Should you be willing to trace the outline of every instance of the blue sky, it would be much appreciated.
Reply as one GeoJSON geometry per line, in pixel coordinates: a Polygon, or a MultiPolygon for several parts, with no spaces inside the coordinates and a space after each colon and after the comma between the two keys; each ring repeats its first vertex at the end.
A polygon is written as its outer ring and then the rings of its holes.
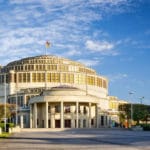
{"type": "Polygon", "coordinates": [[[51,48],[48,50],[48,54],[57,55],[84,63],[86,65],[91,67],[96,70],[98,74],[108,77],[109,81],[109,94],[117,96],[121,99],[130,100],[139,103],[140,101],[139,97],[143,97],[144,95],[143,103],[150,104],[150,66],[149,68],[150,60],[150,0],[0,0],[0,64],[5,65],[10,61],[30,56],[41,55],[45,53],[45,41],[49,40],[52,44],[51,48]],[[131,99],[129,95],[129,91],[135,91],[131,99]]]}

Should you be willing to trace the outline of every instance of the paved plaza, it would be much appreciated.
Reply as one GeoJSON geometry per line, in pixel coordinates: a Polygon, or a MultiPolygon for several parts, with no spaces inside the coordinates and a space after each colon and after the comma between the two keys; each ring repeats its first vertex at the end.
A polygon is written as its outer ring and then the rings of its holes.
{"type": "Polygon", "coordinates": [[[66,130],[60,130],[62,131],[53,130],[45,131],[47,130],[37,131],[23,131],[20,133],[16,133],[7,139],[0,139],[0,150],[54,150],[105,150],[103,149],[110,150],[150,150],[150,132],[140,131],[117,130],[106,129],[70,129],[66,130]]]}

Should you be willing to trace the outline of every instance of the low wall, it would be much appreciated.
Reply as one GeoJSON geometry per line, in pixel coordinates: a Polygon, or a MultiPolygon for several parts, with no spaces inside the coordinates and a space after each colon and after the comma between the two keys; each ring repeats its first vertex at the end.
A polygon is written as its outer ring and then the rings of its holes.
{"type": "Polygon", "coordinates": [[[21,131],[21,129],[18,125],[17,127],[11,128],[9,128],[9,133],[16,133],[21,131]]]}

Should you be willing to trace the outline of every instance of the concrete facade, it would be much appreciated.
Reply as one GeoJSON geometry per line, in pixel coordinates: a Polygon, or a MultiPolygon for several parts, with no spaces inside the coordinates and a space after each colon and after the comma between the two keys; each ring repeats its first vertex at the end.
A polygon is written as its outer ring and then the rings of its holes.
{"type": "Polygon", "coordinates": [[[4,93],[6,88],[7,101],[8,103],[16,105],[16,110],[14,110],[14,116],[8,120],[23,128],[91,128],[110,127],[110,117],[108,113],[109,108],[108,85],[108,79],[103,76],[97,74],[96,71],[81,64],[77,62],[67,59],[49,55],[41,55],[43,56],[30,57],[19,60],[12,62],[1,68],[0,73],[0,101],[4,103],[4,93]],[[6,78],[6,84],[4,83],[6,78]]]}

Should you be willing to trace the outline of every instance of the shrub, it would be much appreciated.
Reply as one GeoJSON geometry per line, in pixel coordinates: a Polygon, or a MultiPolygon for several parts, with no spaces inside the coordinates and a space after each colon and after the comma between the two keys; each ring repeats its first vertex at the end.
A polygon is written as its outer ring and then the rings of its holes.
{"type": "MultiPolygon", "coordinates": [[[[14,123],[6,123],[6,131],[8,131],[8,128],[11,128],[15,126],[14,123]]],[[[5,123],[0,123],[0,126],[2,129],[3,132],[5,128],[5,123]]]]}
{"type": "Polygon", "coordinates": [[[141,124],[141,126],[142,126],[144,131],[150,131],[150,124],[141,124]]]}

